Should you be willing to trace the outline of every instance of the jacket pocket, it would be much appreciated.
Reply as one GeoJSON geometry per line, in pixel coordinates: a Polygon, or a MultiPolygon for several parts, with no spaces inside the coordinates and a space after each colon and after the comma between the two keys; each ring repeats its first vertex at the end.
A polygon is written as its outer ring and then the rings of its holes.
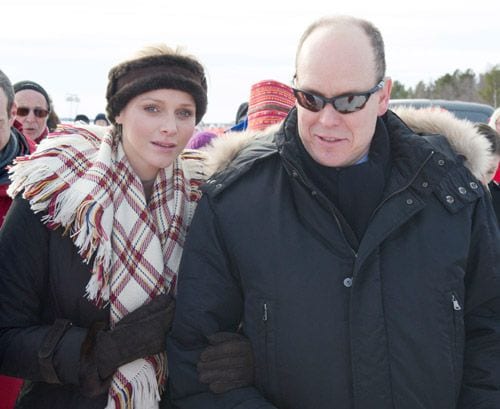
{"type": "Polygon", "coordinates": [[[276,401],[278,388],[276,376],[276,358],[275,323],[274,304],[267,300],[259,300],[257,310],[258,315],[257,326],[255,360],[256,366],[255,383],[259,390],[269,399],[276,401]]]}

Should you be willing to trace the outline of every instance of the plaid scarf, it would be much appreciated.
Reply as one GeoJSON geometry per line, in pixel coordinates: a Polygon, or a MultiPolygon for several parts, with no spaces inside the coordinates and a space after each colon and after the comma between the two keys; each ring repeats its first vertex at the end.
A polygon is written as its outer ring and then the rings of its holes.
{"type": "MultiPolygon", "coordinates": [[[[66,127],[42,141],[37,151],[29,157],[18,158],[12,170],[9,192],[12,196],[24,190],[23,197],[29,200],[33,211],[46,213],[42,219],[51,230],[62,226],[68,232],[84,261],[90,263],[91,277],[86,288],[89,299],[99,306],[110,304],[110,322],[112,327],[126,315],[162,293],[175,290],[176,278],[186,233],[200,193],[199,186],[203,180],[201,156],[192,151],[182,155],[169,167],[160,171],[155,181],[150,201],[146,202],[142,184],[128,162],[120,142],[116,142],[108,132],[100,138],[87,129],[66,127]]],[[[156,408],[166,380],[166,358],[164,353],[125,364],[116,371],[109,391],[107,408],[156,408]]]]}

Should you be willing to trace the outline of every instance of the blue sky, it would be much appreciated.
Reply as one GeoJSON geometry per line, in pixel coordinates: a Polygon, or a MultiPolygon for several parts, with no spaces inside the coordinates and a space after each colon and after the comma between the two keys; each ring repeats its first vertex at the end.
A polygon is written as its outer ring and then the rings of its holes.
{"type": "Polygon", "coordinates": [[[308,24],[318,17],[330,14],[349,14],[369,19],[381,29],[386,45],[388,75],[408,86],[413,86],[420,80],[431,81],[448,72],[470,68],[481,74],[500,62],[500,21],[495,1],[478,0],[464,4],[423,0],[413,2],[387,1],[347,1],[301,0],[294,6],[290,0],[254,0],[246,3],[233,1],[151,0],[144,2],[121,0],[87,0],[83,2],[60,0],[11,0],[2,4],[2,23],[0,27],[0,68],[14,81],[32,79],[44,86],[53,99],[56,111],[64,118],[82,112],[91,117],[104,110],[107,73],[111,67],[144,45],[161,42],[174,46],[182,46],[201,60],[207,69],[209,88],[209,106],[204,122],[233,122],[238,104],[247,99],[251,84],[264,79],[273,79],[289,83],[293,72],[295,48],[299,37],[308,24]],[[67,101],[69,95],[78,95],[79,105],[67,101]]]}

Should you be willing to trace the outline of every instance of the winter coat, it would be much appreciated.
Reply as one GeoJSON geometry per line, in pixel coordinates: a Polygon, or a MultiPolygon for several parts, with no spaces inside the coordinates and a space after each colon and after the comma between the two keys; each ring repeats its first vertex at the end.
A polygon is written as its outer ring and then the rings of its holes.
{"type": "Polygon", "coordinates": [[[22,399],[16,408],[104,408],[107,401],[107,394],[95,399],[84,398],[79,392],[78,371],[81,345],[86,336],[88,328],[96,321],[108,322],[109,310],[96,308],[85,296],[85,288],[90,276],[89,267],[85,265],[68,235],[63,235],[62,229],[50,230],[42,223],[40,214],[34,214],[25,198],[17,197],[13,202],[9,216],[0,230],[0,259],[2,263],[0,275],[0,366],[2,373],[27,379],[22,392],[22,399]],[[60,341],[53,360],[61,384],[49,384],[42,375],[38,362],[38,353],[46,335],[57,318],[69,319],[73,324],[60,341]],[[15,240],[6,240],[1,236],[15,225],[18,232],[15,240]],[[24,300],[20,306],[15,300],[24,300]]]}
{"type": "MultiPolygon", "coordinates": [[[[290,150],[290,140],[297,137],[296,112],[294,108],[278,131],[249,143],[226,168],[208,181],[192,222],[181,264],[175,320],[167,343],[171,392],[175,404],[181,409],[230,407],[234,408],[439,409],[500,408],[500,264],[499,231],[484,187],[463,164],[464,156],[456,154],[442,135],[417,135],[391,111],[378,121],[390,135],[392,167],[383,198],[374,213],[358,248],[353,248],[343,231],[332,203],[313,185],[290,150]],[[207,346],[206,336],[219,331],[235,331],[240,324],[253,346],[255,365],[255,387],[241,388],[217,397],[197,381],[196,364],[200,351],[207,346]]],[[[488,167],[487,144],[475,134],[459,134],[459,140],[451,143],[454,149],[466,147],[468,167],[479,177],[488,167]]],[[[240,148],[227,148],[232,154],[240,148]]]]}
{"type": "MultiPolygon", "coordinates": [[[[90,327],[97,322],[102,322],[109,327],[109,306],[99,308],[88,299],[87,288],[90,279],[93,257],[85,263],[73,240],[62,226],[56,229],[42,222],[45,212],[34,212],[33,206],[19,194],[13,201],[7,218],[0,231],[0,373],[26,379],[16,409],[70,408],[75,409],[103,409],[109,400],[107,392],[95,398],[87,398],[80,393],[79,371],[82,344],[86,338],[90,327]],[[71,325],[62,335],[53,354],[52,363],[59,382],[53,381],[41,367],[39,356],[47,342],[47,334],[52,334],[58,319],[70,321],[71,325]]],[[[105,132],[105,128],[94,126],[90,130],[105,132]]],[[[176,232],[181,236],[182,220],[176,232]]]]}
{"type": "MultiPolygon", "coordinates": [[[[23,381],[20,379],[0,375],[0,409],[9,409],[13,408],[23,381]]],[[[0,228],[2,225],[5,217],[12,203],[12,199],[8,196],[7,191],[9,184],[0,182],[0,228]]],[[[28,154],[34,151],[36,147],[36,145],[31,139],[26,137],[15,129],[11,129],[11,138],[16,138],[22,147],[20,152],[28,154]]],[[[0,169],[0,175],[8,170],[5,169],[0,169]]]]}
{"type": "Polygon", "coordinates": [[[500,225],[500,187],[499,183],[493,181],[489,183],[489,187],[493,204],[497,218],[497,219],[500,225]]]}

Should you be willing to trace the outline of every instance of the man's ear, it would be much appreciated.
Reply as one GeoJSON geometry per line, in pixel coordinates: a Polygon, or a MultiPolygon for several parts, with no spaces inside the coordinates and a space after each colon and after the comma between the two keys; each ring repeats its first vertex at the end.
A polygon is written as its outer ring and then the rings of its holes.
{"type": "Polygon", "coordinates": [[[387,111],[389,103],[392,86],[392,79],[388,77],[386,77],[384,81],[384,85],[382,89],[377,95],[378,95],[378,115],[380,116],[384,115],[387,111]]]}
{"type": "Polygon", "coordinates": [[[17,105],[14,101],[13,103],[10,112],[7,114],[9,114],[8,119],[9,117],[9,127],[12,127],[14,122],[16,118],[17,112],[17,105]]]}

